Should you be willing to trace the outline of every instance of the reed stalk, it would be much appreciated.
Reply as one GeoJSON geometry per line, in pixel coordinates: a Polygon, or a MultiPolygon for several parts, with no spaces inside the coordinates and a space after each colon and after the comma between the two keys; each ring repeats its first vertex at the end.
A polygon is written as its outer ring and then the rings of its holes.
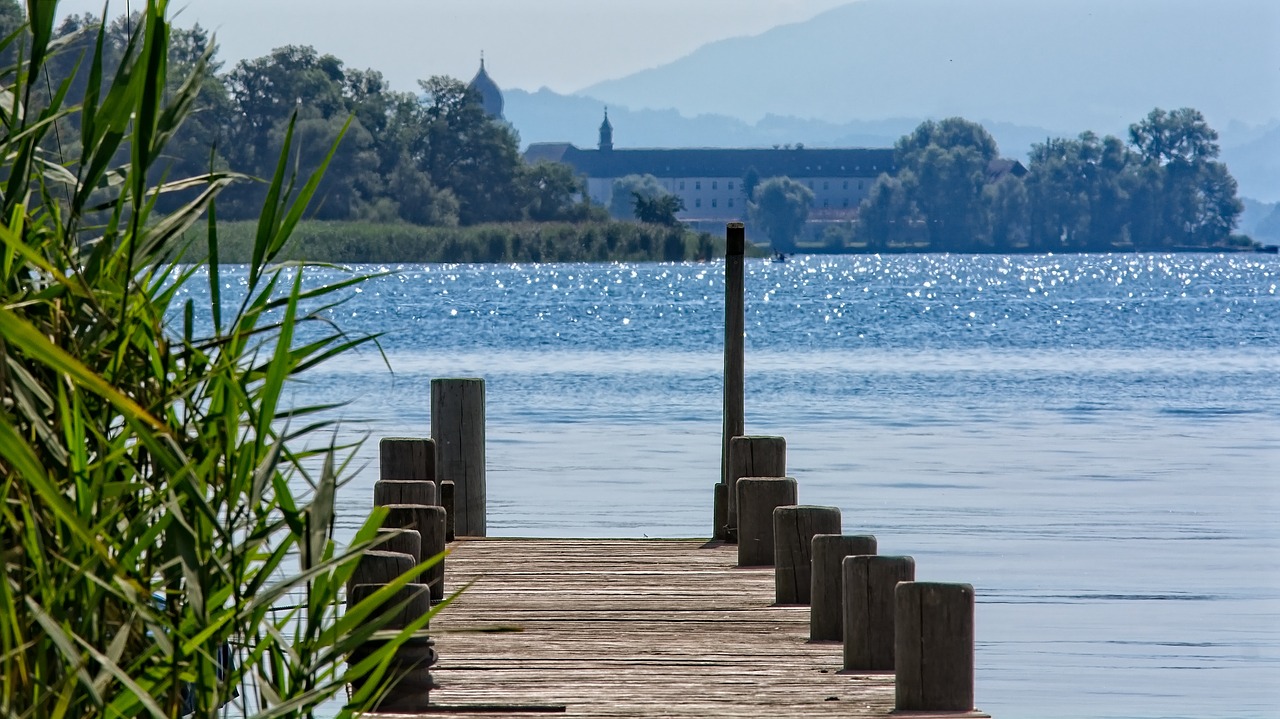
{"type": "Polygon", "coordinates": [[[362,276],[320,286],[303,282],[307,267],[274,265],[316,190],[320,175],[294,179],[289,131],[254,236],[247,285],[234,297],[222,296],[215,200],[223,187],[249,179],[223,170],[181,180],[164,177],[164,147],[193,106],[209,57],[181,78],[170,78],[168,0],[148,0],[118,68],[102,64],[103,30],[98,29],[96,53],[82,60],[89,82],[82,98],[68,98],[69,82],[48,76],[56,2],[29,0],[27,28],[0,43],[19,60],[0,75],[0,546],[5,571],[0,587],[0,715],[10,717],[308,716],[361,676],[364,690],[344,703],[343,715],[366,709],[394,677],[385,676],[391,651],[426,625],[429,615],[399,632],[381,629],[396,609],[383,603],[419,569],[345,613],[339,600],[359,555],[374,543],[381,518],[375,513],[346,547],[334,541],[334,509],[353,448],[339,445],[327,408],[290,406],[284,395],[296,377],[321,362],[377,340],[346,335],[326,314],[362,276]],[[181,291],[203,272],[182,259],[203,256],[213,305],[199,307],[181,291]],[[349,652],[372,637],[393,639],[357,667],[345,663],[349,652]],[[156,198],[172,192],[184,202],[170,213],[156,212],[156,198]],[[195,247],[183,235],[203,225],[195,247]]]}

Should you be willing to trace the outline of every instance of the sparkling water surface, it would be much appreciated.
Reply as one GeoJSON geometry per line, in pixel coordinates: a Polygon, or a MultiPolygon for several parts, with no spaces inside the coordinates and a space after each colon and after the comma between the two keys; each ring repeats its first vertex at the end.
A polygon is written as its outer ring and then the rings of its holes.
{"type": "MultiPolygon", "coordinates": [[[[746,426],[749,433],[786,436],[789,473],[799,480],[801,502],[841,507],[845,532],[876,534],[881,553],[914,555],[919,580],[971,582],[977,591],[976,705],[1000,717],[1280,717],[1280,392],[1280,259],[1258,255],[1116,255],[1045,256],[947,255],[800,257],[784,264],[747,260],[746,426]]],[[[477,376],[486,378],[489,530],[493,536],[705,537],[710,533],[712,487],[719,475],[724,267],[712,264],[415,265],[353,268],[358,272],[386,271],[329,314],[349,332],[380,332],[382,352],[365,351],[310,371],[288,391],[298,404],[345,400],[343,436],[369,435],[357,476],[340,493],[340,533],[348,536],[370,510],[379,436],[428,436],[429,383],[432,377],[477,376]]],[[[185,290],[208,306],[207,277],[185,290]]],[[[309,282],[335,281],[345,273],[309,270],[309,282]]],[[[243,272],[221,277],[231,295],[243,284],[243,272]]]]}

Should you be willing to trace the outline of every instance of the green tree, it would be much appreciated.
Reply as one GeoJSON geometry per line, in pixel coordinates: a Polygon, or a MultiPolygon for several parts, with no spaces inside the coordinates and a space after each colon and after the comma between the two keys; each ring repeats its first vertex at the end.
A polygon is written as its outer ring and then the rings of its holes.
{"type": "Polygon", "coordinates": [[[756,200],[749,205],[749,215],[753,223],[760,227],[775,252],[795,252],[797,240],[807,220],[815,194],[804,185],[788,177],[773,177],[761,182],[755,192],[756,200]]]}
{"type": "Polygon", "coordinates": [[[760,175],[757,169],[753,165],[747,169],[742,180],[742,190],[746,200],[749,203],[754,201],[755,197],[755,192],[761,181],[760,175]]]}
{"type": "Polygon", "coordinates": [[[423,92],[421,167],[438,187],[450,190],[459,201],[459,221],[465,225],[488,221],[507,221],[519,219],[524,208],[517,179],[522,169],[517,137],[508,125],[491,119],[484,111],[479,94],[458,80],[441,75],[418,82],[423,92]]]}
{"type": "Polygon", "coordinates": [[[1085,132],[1075,139],[1051,139],[1033,146],[1029,161],[1029,172],[1026,183],[1030,212],[1029,240],[1034,247],[1049,251],[1065,249],[1074,250],[1109,251],[1128,241],[1129,201],[1133,183],[1131,158],[1122,141],[1114,137],[1100,138],[1092,132],[1085,132]]]}
{"type": "Polygon", "coordinates": [[[1023,248],[1029,244],[1029,224],[1031,213],[1031,207],[1027,187],[1021,178],[1008,174],[985,188],[986,202],[990,209],[992,217],[991,228],[992,247],[997,251],[1008,252],[1023,248]]]}
{"type": "Polygon", "coordinates": [[[893,247],[917,246],[929,242],[925,218],[914,198],[918,190],[915,175],[909,171],[902,171],[894,175],[882,174],[871,187],[867,197],[861,203],[855,227],[855,237],[866,244],[869,249],[881,250],[893,247]]]}
{"type": "Polygon", "coordinates": [[[1224,165],[1216,161],[1219,153],[1218,134],[1210,127],[1200,112],[1191,108],[1168,111],[1156,108],[1142,120],[1130,126],[1129,139],[1142,164],[1142,173],[1148,191],[1142,198],[1153,222],[1150,228],[1141,233],[1151,244],[1169,247],[1182,245],[1203,246],[1226,241],[1244,208],[1236,195],[1236,184],[1224,165]],[[1158,182],[1159,192],[1150,191],[1158,182]]]}
{"type": "Polygon", "coordinates": [[[609,213],[612,218],[624,220],[636,217],[636,196],[651,199],[659,198],[672,193],[662,186],[661,181],[651,174],[630,174],[617,179],[612,183],[609,207],[609,213]]]}
{"type": "MultiPolygon", "coordinates": [[[[8,38],[20,29],[24,29],[26,24],[25,12],[21,4],[16,0],[0,0],[0,39],[8,38]]],[[[17,42],[11,44],[0,53],[0,67],[10,67],[17,61],[20,47],[25,48],[29,47],[29,40],[24,32],[17,42]]]]}
{"type": "Polygon", "coordinates": [[[646,197],[639,192],[633,191],[635,218],[643,222],[672,226],[680,225],[677,214],[684,209],[684,204],[681,198],[673,194],[665,194],[652,198],[646,197]]]}
{"type": "MultiPolygon", "coordinates": [[[[228,163],[256,177],[269,177],[273,174],[280,144],[295,113],[306,126],[306,151],[299,156],[298,172],[305,173],[315,169],[315,148],[333,143],[350,112],[343,92],[344,74],[343,62],[332,55],[322,55],[310,46],[290,45],[274,49],[269,55],[240,61],[223,79],[233,108],[221,145],[228,163]]],[[[265,193],[263,183],[250,183],[228,189],[224,198],[227,219],[250,217],[262,203],[265,193]]],[[[324,204],[336,208],[327,216],[336,216],[338,207],[348,207],[353,177],[328,177],[324,193],[332,200],[324,204]]],[[[363,164],[355,159],[365,147],[343,148],[340,164],[359,166],[363,164]]],[[[353,121],[358,144],[363,145],[366,131],[353,121]]]]}
{"type": "Polygon", "coordinates": [[[949,118],[938,122],[926,121],[895,144],[895,162],[899,172],[909,171],[914,175],[916,183],[904,186],[910,193],[910,199],[924,215],[931,247],[976,248],[990,244],[990,215],[984,191],[991,162],[999,157],[995,140],[981,125],[959,118],[949,118]]]}
{"type": "Polygon", "coordinates": [[[526,202],[525,213],[528,218],[535,221],[551,221],[575,219],[585,215],[587,208],[578,200],[585,195],[585,184],[575,176],[571,167],[562,163],[538,162],[531,166],[523,166],[520,177],[526,202]]]}

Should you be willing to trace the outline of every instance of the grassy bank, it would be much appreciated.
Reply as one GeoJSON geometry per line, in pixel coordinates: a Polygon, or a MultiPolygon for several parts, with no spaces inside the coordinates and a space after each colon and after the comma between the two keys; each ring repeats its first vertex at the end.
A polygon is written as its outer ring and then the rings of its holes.
{"type": "MultiPolygon", "coordinates": [[[[678,227],[624,222],[537,223],[485,224],[467,227],[431,227],[394,223],[308,221],[299,224],[279,255],[280,259],[343,263],[464,262],[680,261],[724,255],[724,239],[678,227]]],[[[220,256],[222,262],[242,263],[251,261],[256,222],[225,222],[218,225],[220,256]]]]}

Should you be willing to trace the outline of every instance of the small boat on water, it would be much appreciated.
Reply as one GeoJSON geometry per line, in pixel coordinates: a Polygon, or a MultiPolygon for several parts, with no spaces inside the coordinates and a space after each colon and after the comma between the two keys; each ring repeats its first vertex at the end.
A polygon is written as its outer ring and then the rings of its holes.
{"type": "Polygon", "coordinates": [[[777,263],[783,263],[787,262],[787,257],[784,253],[780,252],[776,252],[772,258],[770,262],[777,263]]]}

